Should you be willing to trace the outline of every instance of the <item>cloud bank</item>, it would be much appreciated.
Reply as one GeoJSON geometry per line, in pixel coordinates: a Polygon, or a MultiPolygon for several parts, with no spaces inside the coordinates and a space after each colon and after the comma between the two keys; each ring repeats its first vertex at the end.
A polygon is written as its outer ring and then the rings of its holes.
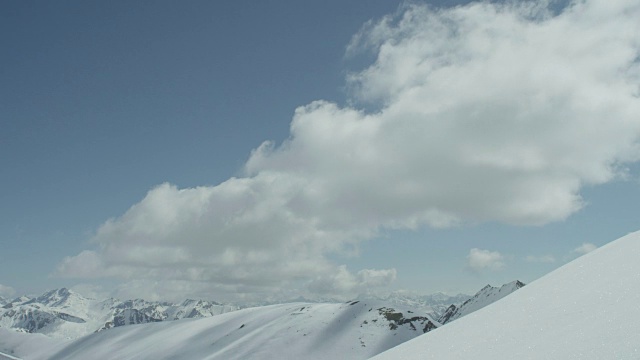
{"type": "Polygon", "coordinates": [[[124,214],[101,225],[93,239],[96,248],[62,260],[56,274],[71,277],[117,277],[162,286],[170,283],[181,291],[244,294],[270,294],[286,287],[297,287],[311,292],[346,293],[388,284],[396,277],[395,269],[366,269],[355,274],[328,259],[328,255],[354,253],[359,242],[374,237],[380,230],[454,226],[490,221],[521,225],[539,225],[563,220],[584,206],[580,193],[582,186],[603,184],[625,174],[625,164],[639,160],[640,110],[640,38],[640,3],[630,0],[591,0],[574,2],[555,15],[542,3],[504,4],[478,3],[444,10],[418,4],[405,5],[395,14],[366,24],[348,46],[347,53],[370,52],[376,59],[369,67],[348,76],[349,107],[319,100],[295,110],[288,140],[281,144],[265,142],[250,154],[243,177],[230,179],[216,186],[181,189],[166,183],[155,188],[124,214]]]}

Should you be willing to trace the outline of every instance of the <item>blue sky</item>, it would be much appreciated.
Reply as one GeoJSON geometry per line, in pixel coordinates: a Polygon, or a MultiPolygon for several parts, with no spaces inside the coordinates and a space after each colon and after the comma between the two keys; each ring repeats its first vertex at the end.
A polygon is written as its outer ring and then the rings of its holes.
{"type": "Polygon", "coordinates": [[[602,245],[634,230],[640,192],[637,176],[639,126],[637,87],[637,45],[628,39],[634,30],[630,12],[614,22],[632,2],[587,1],[582,13],[568,8],[555,17],[535,8],[538,19],[527,19],[521,6],[495,12],[500,5],[473,5],[451,10],[458,2],[402,3],[369,1],[168,2],[6,2],[0,14],[0,97],[0,165],[3,169],[0,196],[0,289],[8,293],[37,293],[53,287],[98,285],[115,295],[178,298],[198,296],[225,299],[303,296],[351,296],[359,292],[396,290],[473,292],[487,283],[498,284],[517,279],[529,282],[579,255],[582,244],[602,245]],[[594,55],[582,50],[602,46],[594,55]],[[458,32],[441,30],[446,22],[458,32]],[[564,33],[562,41],[550,35],[564,33]]]}

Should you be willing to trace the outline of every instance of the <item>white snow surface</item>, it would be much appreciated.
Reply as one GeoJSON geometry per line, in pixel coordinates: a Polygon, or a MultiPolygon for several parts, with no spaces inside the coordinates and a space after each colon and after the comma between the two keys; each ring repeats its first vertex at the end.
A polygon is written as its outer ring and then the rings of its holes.
{"type": "Polygon", "coordinates": [[[34,334],[16,332],[10,329],[0,328],[0,352],[9,355],[24,359],[45,359],[49,356],[65,346],[70,340],[55,339],[38,333],[34,334]]]}
{"type": "Polygon", "coordinates": [[[374,357],[375,360],[441,359],[640,359],[640,232],[635,232],[606,245],[573,261],[524,287],[513,294],[480,310],[374,357]]]}
{"type": "Polygon", "coordinates": [[[300,303],[274,305],[240,310],[204,319],[191,319],[126,326],[110,329],[75,340],[59,351],[44,357],[33,356],[28,359],[217,359],[365,359],[422,334],[425,329],[439,325],[426,314],[413,313],[406,309],[397,308],[391,309],[379,303],[360,301],[355,301],[348,303],[334,304],[300,303]]]}

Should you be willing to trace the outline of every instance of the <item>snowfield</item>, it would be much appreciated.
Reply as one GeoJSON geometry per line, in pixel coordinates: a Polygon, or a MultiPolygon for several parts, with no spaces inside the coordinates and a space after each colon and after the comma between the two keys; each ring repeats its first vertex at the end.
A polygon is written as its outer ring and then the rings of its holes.
{"type": "Polygon", "coordinates": [[[34,334],[16,332],[9,329],[0,328],[0,353],[23,359],[46,359],[70,342],[70,340],[55,339],[38,333],[34,334]]]}
{"type": "Polygon", "coordinates": [[[509,296],[480,310],[374,357],[375,360],[442,359],[635,359],[640,359],[640,232],[635,232],[606,245],[574,261],[531,283],[509,296]]]}
{"type": "Polygon", "coordinates": [[[204,319],[194,320],[190,319],[119,327],[93,334],[74,341],[58,352],[43,358],[58,359],[277,359],[365,359],[433,329],[439,324],[425,314],[415,314],[403,309],[391,309],[372,302],[354,301],[348,303],[330,304],[299,303],[267,306],[240,310],[204,319]]]}

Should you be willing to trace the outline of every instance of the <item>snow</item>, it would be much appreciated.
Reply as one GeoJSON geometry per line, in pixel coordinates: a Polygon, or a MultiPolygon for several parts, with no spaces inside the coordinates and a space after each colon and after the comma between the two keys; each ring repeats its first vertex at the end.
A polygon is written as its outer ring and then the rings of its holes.
{"type": "Polygon", "coordinates": [[[18,358],[4,353],[0,352],[0,360],[22,360],[18,358]]]}
{"type": "Polygon", "coordinates": [[[181,304],[150,302],[141,299],[122,301],[111,298],[103,300],[90,299],[68,289],[63,288],[49,291],[40,296],[33,298],[23,297],[17,298],[0,308],[0,327],[8,328],[24,332],[37,332],[54,338],[65,339],[75,339],[97,331],[116,326],[155,321],[174,320],[186,317],[190,318],[207,317],[226,312],[237,310],[236,306],[219,304],[214,302],[199,300],[187,300],[181,304]]]}
{"type": "Polygon", "coordinates": [[[438,324],[426,314],[414,313],[406,309],[384,307],[383,303],[354,301],[349,303],[331,304],[301,303],[274,305],[240,310],[204,319],[191,319],[118,327],[90,335],[72,342],[55,354],[42,358],[59,359],[86,359],[90,358],[109,359],[280,359],[365,359],[422,334],[426,329],[430,330],[438,324]]]}
{"type": "Polygon", "coordinates": [[[635,232],[606,245],[560,268],[519,290],[513,294],[480,310],[374,357],[374,360],[446,359],[640,359],[640,269],[640,232],[635,232]]]}
{"type": "Polygon", "coordinates": [[[501,299],[524,286],[522,282],[518,281],[515,281],[505,284],[500,287],[494,287],[487,285],[473,296],[457,307],[454,305],[450,306],[447,310],[438,320],[443,324],[451,322],[487,306],[501,299]]]}
{"type": "Polygon", "coordinates": [[[0,328],[0,352],[5,354],[24,359],[34,359],[38,358],[45,359],[51,354],[65,346],[70,342],[65,340],[56,339],[40,334],[19,333],[8,329],[0,328]]]}

